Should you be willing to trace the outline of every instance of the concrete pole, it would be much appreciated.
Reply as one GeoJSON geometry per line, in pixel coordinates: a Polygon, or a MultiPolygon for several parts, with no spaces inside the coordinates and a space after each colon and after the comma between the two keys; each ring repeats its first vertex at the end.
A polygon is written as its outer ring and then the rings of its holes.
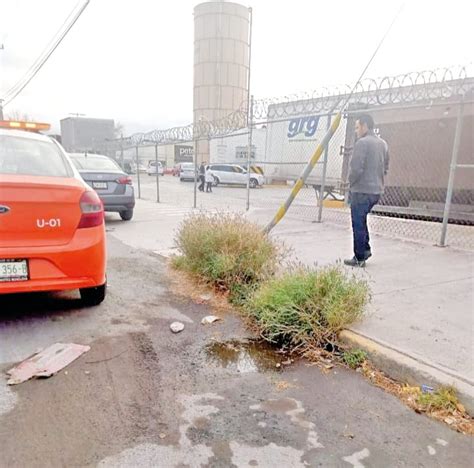
{"type": "Polygon", "coordinates": [[[250,169],[251,151],[252,147],[253,125],[253,96],[251,96],[250,103],[249,114],[248,125],[249,133],[248,137],[247,160],[247,191],[246,208],[247,212],[250,208],[250,169]]]}
{"type": "Polygon", "coordinates": [[[248,111],[247,118],[247,124],[250,124],[251,117],[250,113],[251,97],[250,90],[251,92],[251,63],[252,43],[253,11],[251,7],[249,7],[249,45],[248,49],[249,53],[248,69],[247,92],[248,94],[247,99],[248,103],[247,110],[248,111]]]}

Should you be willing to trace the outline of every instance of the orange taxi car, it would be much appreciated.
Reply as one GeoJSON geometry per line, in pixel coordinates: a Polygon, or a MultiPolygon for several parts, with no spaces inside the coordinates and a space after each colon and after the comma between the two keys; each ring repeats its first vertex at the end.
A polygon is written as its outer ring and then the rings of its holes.
{"type": "Polygon", "coordinates": [[[58,142],[35,131],[49,129],[49,125],[26,122],[0,121],[0,294],[79,289],[82,301],[87,305],[97,305],[104,300],[106,292],[106,250],[103,206],[99,197],[83,180],[58,142]]]}

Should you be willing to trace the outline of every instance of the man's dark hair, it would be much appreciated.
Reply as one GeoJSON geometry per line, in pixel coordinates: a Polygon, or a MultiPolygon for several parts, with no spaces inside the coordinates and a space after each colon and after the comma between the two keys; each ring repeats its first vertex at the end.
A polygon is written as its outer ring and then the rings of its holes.
{"type": "Polygon", "coordinates": [[[371,115],[367,114],[362,114],[357,117],[357,119],[360,124],[366,124],[369,130],[373,130],[375,125],[374,120],[371,115]]]}

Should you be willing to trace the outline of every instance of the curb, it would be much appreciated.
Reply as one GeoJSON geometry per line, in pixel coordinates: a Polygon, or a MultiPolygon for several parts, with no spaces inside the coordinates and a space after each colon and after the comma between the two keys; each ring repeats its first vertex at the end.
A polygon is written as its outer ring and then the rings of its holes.
{"type": "Polygon", "coordinates": [[[465,380],[461,376],[457,376],[452,372],[446,371],[436,366],[406,354],[391,347],[349,330],[343,330],[339,336],[342,342],[348,346],[363,349],[368,355],[371,361],[382,371],[395,380],[413,385],[421,386],[423,384],[435,387],[452,385],[456,388],[459,400],[465,407],[469,414],[474,414],[474,386],[465,380]]]}
{"type": "Polygon", "coordinates": [[[153,253],[154,254],[165,260],[167,260],[174,256],[178,253],[178,250],[175,248],[168,248],[170,249],[158,250],[154,250],[152,251],[153,253]]]}

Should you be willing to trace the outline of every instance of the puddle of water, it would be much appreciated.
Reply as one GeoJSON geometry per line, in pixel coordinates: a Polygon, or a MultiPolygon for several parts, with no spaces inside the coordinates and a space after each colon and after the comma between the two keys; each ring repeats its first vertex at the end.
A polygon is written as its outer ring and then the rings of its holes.
{"type": "Polygon", "coordinates": [[[273,371],[278,372],[283,366],[280,364],[287,358],[276,353],[273,347],[267,343],[255,340],[241,341],[235,340],[224,342],[215,342],[206,346],[205,350],[207,362],[219,366],[242,373],[273,371]]]}

